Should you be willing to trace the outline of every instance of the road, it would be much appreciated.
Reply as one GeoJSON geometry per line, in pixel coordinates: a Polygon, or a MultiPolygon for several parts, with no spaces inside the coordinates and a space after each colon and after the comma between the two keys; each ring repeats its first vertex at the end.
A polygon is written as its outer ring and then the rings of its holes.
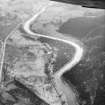
{"type": "Polygon", "coordinates": [[[46,10],[49,5],[49,4],[45,7],[44,7],[36,14],[27,21],[25,22],[24,27],[23,25],[25,31],[30,35],[41,37],[42,37],[58,41],[61,41],[62,42],[70,45],[70,48],[72,45],[75,50],[75,53],[71,61],[71,58],[70,61],[66,64],[59,70],[54,74],[55,81],[54,81],[57,87],[57,88],[59,91],[60,93],[63,89],[63,91],[66,95],[69,105],[77,105],[74,100],[75,99],[75,95],[72,91],[68,85],[63,83],[61,77],[62,79],[62,75],[69,70],[80,61],[83,56],[84,52],[83,45],[82,46],[81,42],[74,38],[68,37],[66,37],[62,36],[64,37],[56,36],[56,37],[48,35],[44,35],[36,33],[35,33],[31,30],[31,26],[34,21],[35,23],[35,21],[41,13],[42,13],[46,10]]]}
{"type": "Polygon", "coordinates": [[[65,38],[67,37],[63,38],[58,36],[56,37],[45,35],[40,34],[36,33],[33,32],[30,28],[31,28],[31,24],[36,21],[34,20],[37,19],[38,16],[46,10],[48,6],[44,7],[43,7],[41,11],[40,11],[27,21],[25,22],[24,26],[24,30],[30,35],[41,37],[43,37],[54,40],[58,41],[56,40],[69,44],[71,47],[72,45],[75,49],[75,53],[73,59],[72,57],[72,62],[70,59],[70,63],[69,61],[64,67],[61,67],[63,68],[56,73],[56,74],[58,78],[65,72],[68,70],[70,70],[70,68],[71,68],[75,65],[80,61],[82,57],[84,52],[83,47],[81,43],[82,42],[80,42],[76,39],[70,37],[68,38],[69,37],[65,38]]]}
{"type": "Polygon", "coordinates": [[[13,35],[13,34],[17,29],[20,25],[22,23],[18,23],[20,24],[17,24],[13,31],[12,31],[7,35],[3,41],[0,40],[1,42],[0,55],[0,85],[2,85],[2,80],[3,78],[2,79],[3,75],[2,74],[3,70],[3,66],[5,53],[5,49],[8,38],[12,35],[13,35]]]}

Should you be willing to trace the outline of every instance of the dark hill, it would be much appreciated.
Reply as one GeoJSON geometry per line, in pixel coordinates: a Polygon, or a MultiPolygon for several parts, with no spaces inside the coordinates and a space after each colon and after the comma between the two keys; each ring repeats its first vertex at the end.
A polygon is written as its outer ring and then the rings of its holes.
{"type": "Polygon", "coordinates": [[[69,34],[67,35],[71,34],[75,37],[81,39],[87,35],[87,33],[100,26],[105,24],[105,16],[101,16],[99,17],[92,18],[90,17],[80,17],[72,19],[71,19],[66,22],[60,27],[58,31],[61,33],[65,34],[69,34]]]}

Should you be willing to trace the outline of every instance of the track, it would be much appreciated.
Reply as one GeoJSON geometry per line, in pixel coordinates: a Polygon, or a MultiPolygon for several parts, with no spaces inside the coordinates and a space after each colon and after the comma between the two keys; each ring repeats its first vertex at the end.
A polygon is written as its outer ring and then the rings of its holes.
{"type": "Polygon", "coordinates": [[[59,70],[56,74],[55,73],[56,77],[60,78],[64,72],[65,72],[71,68],[78,63],[81,59],[83,55],[84,51],[83,52],[83,47],[81,43],[82,42],[80,42],[76,39],[69,37],[70,38],[66,37],[68,38],[64,37],[64,38],[58,36],[56,37],[45,35],[40,34],[32,32],[30,28],[31,28],[31,24],[35,21],[35,18],[36,20],[38,16],[46,10],[49,5],[51,5],[51,3],[50,3],[45,7],[43,7],[41,11],[36,14],[31,18],[27,21],[25,22],[24,26],[24,30],[29,34],[34,36],[43,37],[45,38],[54,40],[63,42],[64,43],[69,44],[69,45],[74,47],[75,49],[75,53],[72,59],[72,62],[70,59],[70,63],[69,61],[65,66],[60,69],[62,70],[59,70]]]}
{"type": "MultiPolygon", "coordinates": [[[[71,60],[67,63],[59,70],[55,73],[53,77],[55,78],[53,82],[52,83],[53,86],[57,85],[56,86],[55,88],[57,89],[56,91],[60,94],[62,94],[62,92],[66,94],[66,97],[68,101],[68,103],[67,101],[68,105],[76,105],[78,104],[74,101],[75,99],[75,94],[70,89],[68,85],[63,83],[61,78],[64,73],[69,70],[80,61],[83,56],[84,53],[83,46],[80,41],[79,41],[76,39],[70,37],[66,37],[62,36],[64,37],[58,36],[54,37],[49,35],[50,36],[46,35],[35,33],[31,30],[31,24],[36,21],[34,20],[37,19],[38,16],[46,10],[48,6],[53,4],[54,3],[49,3],[47,6],[42,8],[42,10],[41,10],[31,18],[27,21],[26,21],[24,25],[24,29],[26,32],[27,33],[30,35],[41,37],[46,38],[52,40],[54,40],[62,42],[62,43],[70,45],[71,48],[71,46],[75,49],[75,53],[72,59],[73,60],[71,60]]],[[[62,98],[60,98],[61,100],[62,103],[62,98]]]]}

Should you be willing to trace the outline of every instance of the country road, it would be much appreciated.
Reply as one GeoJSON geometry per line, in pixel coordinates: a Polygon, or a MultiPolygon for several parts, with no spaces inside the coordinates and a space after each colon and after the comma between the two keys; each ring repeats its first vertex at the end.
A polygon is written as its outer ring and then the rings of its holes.
{"type": "Polygon", "coordinates": [[[43,37],[49,39],[55,40],[58,41],[62,41],[60,42],[65,43],[69,45],[70,45],[70,48],[72,45],[75,50],[75,53],[71,61],[71,58],[70,61],[66,64],[59,70],[54,74],[55,81],[54,82],[56,85],[59,92],[63,91],[66,95],[67,101],[68,104],[71,105],[77,105],[74,100],[75,100],[75,95],[72,91],[68,85],[63,83],[61,77],[65,72],[69,70],[80,61],[83,56],[84,52],[82,44],[77,40],[73,38],[69,37],[70,38],[66,37],[68,38],[64,37],[66,38],[62,37],[64,38],[58,36],[54,37],[52,36],[44,35],[36,33],[34,33],[31,29],[31,25],[35,20],[35,18],[36,20],[38,16],[46,10],[48,6],[44,7],[43,7],[41,11],[36,14],[31,18],[27,21],[25,22],[24,26],[24,30],[30,35],[38,36],[39,37],[43,37]]]}
{"type": "Polygon", "coordinates": [[[27,21],[25,22],[24,26],[24,30],[30,35],[39,36],[40,37],[44,37],[48,39],[56,40],[57,41],[61,41],[61,42],[69,44],[69,45],[74,47],[75,49],[75,53],[73,58],[71,62],[71,59],[70,62],[69,62],[63,67],[62,68],[62,69],[57,72],[56,75],[58,78],[62,76],[62,74],[71,68],[80,61],[82,57],[84,52],[83,47],[81,43],[82,42],[80,42],[76,39],[70,37],[68,38],[69,37],[65,38],[67,37],[63,38],[59,36],[56,37],[45,35],[40,34],[32,32],[30,28],[31,28],[31,25],[35,20],[38,16],[46,10],[48,6],[44,7],[43,6],[42,10],[41,10],[31,18],[27,21]]]}

